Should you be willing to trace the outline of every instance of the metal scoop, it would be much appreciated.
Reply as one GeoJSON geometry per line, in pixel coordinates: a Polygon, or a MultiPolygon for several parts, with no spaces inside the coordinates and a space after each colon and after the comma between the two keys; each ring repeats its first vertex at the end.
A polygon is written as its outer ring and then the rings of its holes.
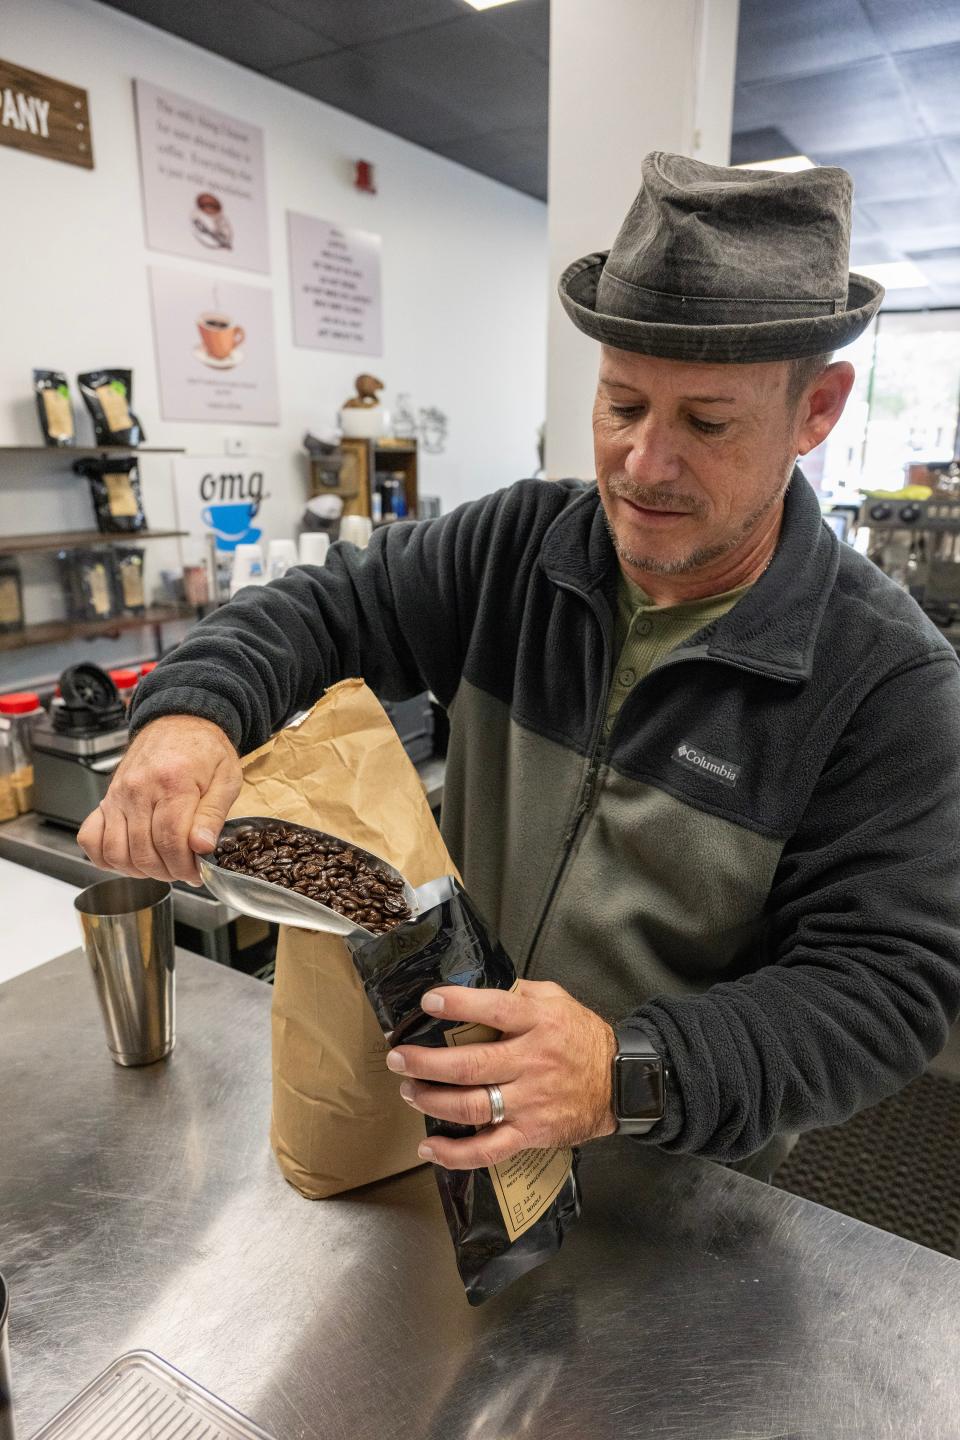
{"type": "MultiPolygon", "coordinates": [[[[230,907],[244,914],[270,922],[341,936],[356,934],[370,936],[373,932],[322,903],[262,878],[222,868],[211,855],[197,857],[200,874],[210,892],[230,907]]],[[[415,890],[400,872],[380,857],[334,835],[287,821],[281,821],[285,828],[343,846],[348,846],[353,852],[390,877],[403,882],[403,898],[414,916],[445,898],[448,887],[446,877],[415,890]]],[[[246,817],[227,820],[221,832],[221,839],[252,829],[261,829],[278,824],[276,820],[265,817],[246,817]]]]}

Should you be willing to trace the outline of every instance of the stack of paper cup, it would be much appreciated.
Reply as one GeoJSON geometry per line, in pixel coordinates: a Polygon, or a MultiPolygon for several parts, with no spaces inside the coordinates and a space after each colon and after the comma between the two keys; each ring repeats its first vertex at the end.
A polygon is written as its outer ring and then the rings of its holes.
{"type": "Polygon", "coordinates": [[[270,540],[268,549],[267,562],[267,576],[270,581],[283,577],[287,570],[298,563],[298,555],[296,543],[291,539],[270,540]]]}
{"type": "Polygon", "coordinates": [[[340,520],[339,539],[348,542],[365,549],[370,539],[372,532],[372,523],[369,517],[357,515],[347,515],[340,520]]]}
{"type": "Polygon", "coordinates": [[[264,563],[262,549],[259,543],[252,544],[238,544],[235,549],[230,587],[230,596],[246,585],[265,583],[264,563]]]}
{"type": "Polygon", "coordinates": [[[325,562],[330,543],[328,533],[319,531],[304,531],[299,538],[299,564],[304,565],[322,566],[325,562]]]}

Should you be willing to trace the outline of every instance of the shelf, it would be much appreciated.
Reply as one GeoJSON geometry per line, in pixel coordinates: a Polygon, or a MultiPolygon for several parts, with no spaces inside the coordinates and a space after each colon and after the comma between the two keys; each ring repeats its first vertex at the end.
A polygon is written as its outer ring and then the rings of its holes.
{"type": "Polygon", "coordinates": [[[150,607],[141,615],[126,615],[103,621],[56,621],[30,625],[17,632],[0,633],[0,652],[23,648],[30,646],[86,638],[115,635],[125,631],[181,620],[196,620],[207,607],[185,606],[150,607]]]}
{"type": "Polygon", "coordinates": [[[180,538],[190,533],[176,530],[142,530],[138,532],[70,531],[58,533],[12,536],[0,536],[0,553],[6,554],[32,552],[38,553],[115,544],[124,545],[136,545],[143,541],[161,539],[180,538]]]}
{"type": "Polygon", "coordinates": [[[105,445],[93,446],[54,446],[38,445],[30,446],[0,445],[0,455],[9,454],[29,454],[53,456],[68,458],[89,457],[104,455],[126,456],[171,454],[186,454],[185,449],[181,447],[138,447],[105,445]]]}

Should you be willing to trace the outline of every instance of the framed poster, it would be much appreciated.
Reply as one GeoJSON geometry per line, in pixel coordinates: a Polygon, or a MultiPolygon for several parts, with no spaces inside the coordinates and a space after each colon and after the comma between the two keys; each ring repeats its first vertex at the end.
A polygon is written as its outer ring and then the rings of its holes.
{"type": "Polygon", "coordinates": [[[270,424],[280,423],[271,290],[184,270],[149,267],[162,416],[166,420],[270,424]]]}
{"type": "Polygon", "coordinates": [[[301,347],[357,353],[372,356],[382,355],[381,237],[370,232],[342,227],[324,220],[288,211],[288,224],[294,344],[301,347]]]}
{"type": "Polygon", "coordinates": [[[269,258],[263,132],[258,127],[141,80],[134,81],[147,246],[163,252],[268,273],[269,258]]]}

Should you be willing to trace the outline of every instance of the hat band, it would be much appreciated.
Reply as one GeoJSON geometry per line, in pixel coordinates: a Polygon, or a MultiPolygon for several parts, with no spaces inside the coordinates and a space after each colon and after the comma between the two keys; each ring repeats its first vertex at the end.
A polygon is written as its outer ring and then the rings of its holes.
{"type": "Polygon", "coordinates": [[[657,291],[625,280],[615,274],[605,264],[597,285],[597,308],[625,319],[669,323],[712,325],[749,324],[787,319],[804,319],[839,314],[845,310],[847,297],[829,299],[731,296],[690,296],[657,291]],[[615,297],[628,302],[627,306],[611,303],[615,297]]]}

